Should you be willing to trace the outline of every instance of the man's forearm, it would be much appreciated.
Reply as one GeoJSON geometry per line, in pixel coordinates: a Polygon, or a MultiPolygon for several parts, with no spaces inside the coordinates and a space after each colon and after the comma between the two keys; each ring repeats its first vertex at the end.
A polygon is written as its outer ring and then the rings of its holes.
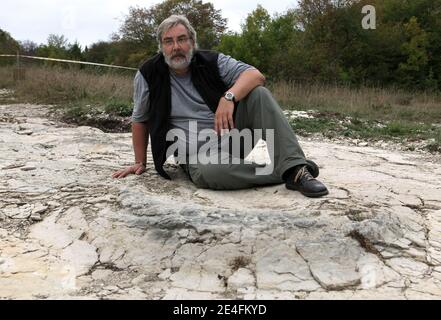
{"type": "Polygon", "coordinates": [[[241,100],[249,94],[255,87],[259,86],[264,85],[265,81],[265,77],[256,69],[251,70],[247,70],[241,73],[241,74],[236,81],[234,85],[230,89],[234,94],[237,101],[241,100]]]}
{"type": "Polygon", "coordinates": [[[147,124],[143,122],[132,122],[132,140],[135,156],[135,162],[140,163],[138,162],[146,163],[146,153],[148,144],[149,132],[147,124]]]}

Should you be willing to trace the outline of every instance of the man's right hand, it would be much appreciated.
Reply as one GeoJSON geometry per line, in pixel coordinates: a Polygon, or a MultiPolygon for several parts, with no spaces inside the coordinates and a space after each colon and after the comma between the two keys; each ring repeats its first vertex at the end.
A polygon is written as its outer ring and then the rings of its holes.
{"type": "Polygon", "coordinates": [[[136,163],[136,164],[123,169],[121,169],[117,171],[112,174],[112,178],[123,178],[130,174],[134,174],[139,175],[145,172],[146,170],[146,166],[140,163],[136,163]]]}

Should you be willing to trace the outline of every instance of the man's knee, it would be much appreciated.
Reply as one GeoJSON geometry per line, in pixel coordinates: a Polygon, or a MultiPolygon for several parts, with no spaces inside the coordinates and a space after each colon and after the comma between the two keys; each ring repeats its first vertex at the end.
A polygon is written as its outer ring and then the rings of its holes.
{"type": "Polygon", "coordinates": [[[279,107],[276,101],[273,97],[270,91],[270,90],[265,87],[261,86],[257,86],[259,87],[254,88],[248,95],[244,101],[248,107],[255,108],[261,108],[264,110],[269,110],[273,108],[279,108],[279,107]]]}
{"type": "Polygon", "coordinates": [[[266,98],[270,97],[272,98],[271,92],[265,87],[263,86],[258,86],[251,90],[247,98],[250,99],[261,99],[262,97],[266,98]]]}

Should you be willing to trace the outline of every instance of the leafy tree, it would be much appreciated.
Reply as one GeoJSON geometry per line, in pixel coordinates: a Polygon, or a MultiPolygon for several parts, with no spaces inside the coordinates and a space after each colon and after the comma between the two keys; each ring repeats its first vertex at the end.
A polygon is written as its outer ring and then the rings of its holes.
{"type": "Polygon", "coordinates": [[[308,78],[307,71],[305,67],[307,59],[307,55],[305,55],[305,47],[304,32],[301,30],[298,12],[292,9],[283,14],[276,15],[268,26],[267,35],[273,42],[273,48],[276,48],[271,55],[271,59],[272,63],[269,63],[269,68],[267,72],[275,79],[298,80],[308,78]]]}
{"type": "Polygon", "coordinates": [[[100,63],[110,63],[110,61],[108,61],[109,54],[112,46],[112,43],[103,41],[98,41],[100,42],[94,43],[89,47],[91,48],[85,47],[84,57],[86,61],[100,63]]]}
{"type": "Polygon", "coordinates": [[[113,38],[115,41],[122,40],[135,43],[141,47],[148,49],[152,49],[155,45],[155,20],[154,13],[152,8],[149,9],[137,7],[129,7],[129,14],[125,17],[124,21],[119,30],[119,33],[115,34],[113,38]]]}
{"type": "Polygon", "coordinates": [[[27,40],[19,42],[20,46],[20,51],[23,55],[34,56],[37,54],[38,46],[38,44],[34,42],[29,40],[27,40]]]}
{"type": "Polygon", "coordinates": [[[226,19],[222,18],[221,11],[214,8],[213,4],[209,2],[205,3],[199,0],[166,0],[153,7],[153,9],[155,20],[155,25],[159,25],[164,19],[173,14],[183,15],[186,16],[196,31],[198,36],[198,43],[201,49],[211,49],[219,44],[220,38],[226,28],[226,19]]]}
{"type": "Polygon", "coordinates": [[[52,47],[56,49],[63,50],[68,46],[68,40],[64,35],[50,34],[47,39],[47,43],[48,47],[52,47]]]}
{"type": "Polygon", "coordinates": [[[14,39],[12,37],[9,33],[0,29],[0,54],[16,54],[16,53],[19,48],[19,43],[14,39]]]}
{"type": "Polygon", "coordinates": [[[339,1],[325,0],[302,0],[299,4],[299,8],[297,12],[301,28],[304,32],[305,49],[307,54],[306,67],[309,74],[318,80],[325,81],[333,81],[353,82],[355,77],[353,68],[357,63],[358,55],[362,49],[359,42],[363,42],[363,34],[360,22],[362,18],[361,13],[361,8],[354,5],[358,2],[354,0],[339,1]],[[345,61],[350,61],[349,66],[345,65],[345,61]]]}
{"type": "Polygon", "coordinates": [[[80,44],[76,41],[72,44],[68,45],[67,53],[70,60],[83,60],[84,58],[80,44]]]}
{"type": "Polygon", "coordinates": [[[226,35],[222,37],[222,42],[217,49],[223,52],[231,55],[238,59],[257,67],[258,68],[263,71],[267,71],[271,63],[271,55],[276,49],[277,44],[268,31],[271,22],[271,18],[268,12],[262,6],[258,5],[255,10],[248,15],[245,22],[241,27],[242,31],[241,35],[232,33],[226,35]]]}
{"type": "Polygon", "coordinates": [[[52,58],[58,58],[63,59],[68,58],[68,40],[62,35],[50,34],[47,40],[47,44],[40,46],[37,50],[37,54],[40,56],[52,58]]]}
{"type": "Polygon", "coordinates": [[[401,46],[403,52],[407,59],[407,60],[399,65],[399,70],[403,77],[402,81],[409,86],[412,82],[421,86],[429,72],[428,67],[428,61],[429,59],[427,49],[428,45],[429,45],[427,32],[424,31],[420,26],[416,17],[412,17],[408,23],[404,24],[405,31],[408,36],[408,41],[401,46]]]}
{"type": "MultiPolygon", "coordinates": [[[[19,48],[19,43],[14,39],[12,37],[9,33],[0,29],[0,54],[16,54],[19,48]]],[[[0,66],[10,64],[14,62],[15,60],[8,58],[0,58],[0,66]]]]}
{"type": "Polygon", "coordinates": [[[412,82],[416,81],[417,83],[429,82],[431,87],[441,87],[441,0],[387,0],[382,3],[379,1],[378,5],[383,9],[384,20],[388,23],[400,27],[402,34],[403,40],[400,46],[402,50],[400,59],[397,70],[397,81],[407,83],[410,87],[412,82]],[[415,68],[419,64],[418,71],[413,75],[409,68],[415,68]],[[427,54],[427,66],[423,67],[425,59],[427,54]],[[407,32],[412,33],[411,38],[407,32]],[[422,45],[424,48],[417,48],[422,45]]]}
{"type": "Polygon", "coordinates": [[[243,40],[242,36],[240,33],[232,32],[228,32],[221,36],[220,42],[216,49],[222,52],[230,55],[236,57],[234,58],[244,60],[243,57],[244,55],[243,50],[244,52],[243,40]]]}
{"type": "Polygon", "coordinates": [[[181,14],[186,16],[195,29],[198,34],[198,43],[201,48],[210,49],[218,44],[221,36],[226,28],[226,19],[222,18],[220,11],[215,9],[212,3],[204,3],[198,0],[167,0],[148,8],[134,7],[130,8],[129,13],[126,17],[117,35],[117,38],[136,43],[148,52],[153,52],[157,50],[156,37],[156,30],[159,25],[164,19],[173,14],[181,14]]]}
{"type": "Polygon", "coordinates": [[[316,23],[316,21],[322,17],[332,9],[332,0],[301,0],[299,3],[299,20],[303,29],[305,30],[316,23]]]}
{"type": "Polygon", "coordinates": [[[441,87],[441,0],[301,0],[296,8],[268,19],[254,12],[249,15],[241,33],[223,35],[219,49],[225,51],[259,67],[271,77],[289,80],[335,82],[356,85],[399,85],[410,89],[419,88],[437,89],[441,87]],[[362,9],[365,5],[373,5],[376,10],[376,29],[364,30],[360,24],[363,18],[362,9]]]}
{"type": "Polygon", "coordinates": [[[256,9],[250,14],[248,16],[245,23],[242,27],[243,48],[244,50],[242,54],[243,60],[255,66],[264,70],[267,70],[269,62],[269,53],[273,51],[272,41],[268,36],[267,32],[271,19],[269,13],[262,6],[258,5],[256,9]]]}

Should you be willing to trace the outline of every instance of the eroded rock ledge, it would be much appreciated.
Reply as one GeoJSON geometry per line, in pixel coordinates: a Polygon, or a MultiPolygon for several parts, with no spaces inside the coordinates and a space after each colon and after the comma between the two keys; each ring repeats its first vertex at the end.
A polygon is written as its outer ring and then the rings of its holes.
{"type": "Polygon", "coordinates": [[[203,299],[223,298],[268,299],[413,299],[441,297],[441,168],[439,158],[428,154],[407,153],[367,147],[356,147],[299,139],[306,153],[321,166],[321,180],[327,184],[331,194],[324,198],[310,199],[285,189],[283,185],[239,191],[215,191],[196,189],[176,166],[168,164],[174,178],[171,182],[159,178],[151,168],[144,175],[113,181],[111,172],[132,162],[131,134],[110,134],[91,127],[71,127],[46,119],[44,107],[31,105],[1,105],[0,110],[0,293],[0,298],[203,299]]]}

